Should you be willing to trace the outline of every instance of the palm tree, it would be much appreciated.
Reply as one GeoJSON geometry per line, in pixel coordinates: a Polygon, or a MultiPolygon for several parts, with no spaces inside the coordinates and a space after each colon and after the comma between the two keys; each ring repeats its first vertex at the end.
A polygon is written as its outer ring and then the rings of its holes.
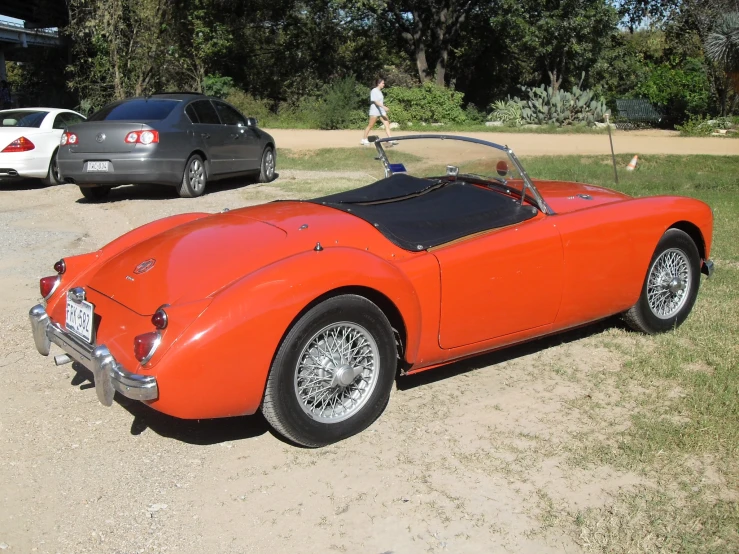
{"type": "MultiPolygon", "coordinates": [[[[739,93],[739,12],[729,12],[722,15],[716,23],[713,32],[708,35],[705,41],[705,53],[708,58],[723,68],[727,75],[727,80],[733,81],[735,93],[739,93]]],[[[727,86],[721,95],[721,105],[722,115],[726,116],[727,86]]]]}

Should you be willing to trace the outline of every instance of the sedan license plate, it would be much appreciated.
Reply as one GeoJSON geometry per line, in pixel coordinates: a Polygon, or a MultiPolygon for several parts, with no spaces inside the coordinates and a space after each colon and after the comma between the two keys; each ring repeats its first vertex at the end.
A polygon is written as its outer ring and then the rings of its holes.
{"type": "Polygon", "coordinates": [[[109,161],[91,161],[87,163],[87,172],[107,172],[109,169],[109,161]]]}
{"type": "Polygon", "coordinates": [[[66,308],[66,328],[84,339],[89,343],[92,343],[92,334],[94,315],[94,308],[91,303],[84,301],[77,301],[68,296],[66,308]]]}

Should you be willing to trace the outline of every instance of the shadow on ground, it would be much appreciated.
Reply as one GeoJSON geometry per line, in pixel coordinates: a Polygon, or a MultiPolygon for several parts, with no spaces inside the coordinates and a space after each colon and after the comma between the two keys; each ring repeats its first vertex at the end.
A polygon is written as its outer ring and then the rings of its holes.
{"type": "MultiPolygon", "coordinates": [[[[179,198],[176,187],[163,185],[147,184],[133,184],[114,187],[106,198],[99,200],[89,200],[83,197],[81,192],[77,203],[84,204],[99,204],[133,200],[150,200],[173,199],[179,198]]],[[[256,183],[256,178],[248,176],[243,176],[209,182],[206,187],[204,195],[206,195],[243,188],[256,183]]]]}

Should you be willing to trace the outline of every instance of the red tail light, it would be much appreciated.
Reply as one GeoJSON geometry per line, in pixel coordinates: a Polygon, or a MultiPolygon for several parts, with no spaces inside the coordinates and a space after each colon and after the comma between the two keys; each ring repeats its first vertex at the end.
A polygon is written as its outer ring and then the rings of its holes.
{"type": "Polygon", "coordinates": [[[60,144],[63,146],[68,144],[73,145],[77,144],[79,141],[77,134],[66,132],[62,134],[60,144]]]}
{"type": "Polygon", "coordinates": [[[57,287],[60,281],[60,277],[58,275],[45,277],[40,279],[40,293],[42,297],[46,300],[51,296],[57,287]]]}
{"type": "Polygon", "coordinates": [[[54,264],[54,269],[60,275],[65,273],[66,269],[66,264],[63,258],[54,264]]]}
{"type": "Polygon", "coordinates": [[[135,131],[128,133],[124,139],[126,143],[133,144],[142,144],[146,145],[159,142],[159,135],[158,131],[154,130],[147,130],[143,131],[135,131]]]}
{"type": "Polygon", "coordinates": [[[136,336],[134,339],[134,354],[136,358],[142,365],[146,364],[155,352],[161,340],[161,334],[155,331],[136,336]]]}
{"type": "Polygon", "coordinates": [[[166,328],[168,323],[168,317],[165,311],[161,308],[159,308],[152,317],[151,320],[152,323],[156,328],[161,330],[166,328]]]}
{"type": "Polygon", "coordinates": [[[12,142],[1,151],[7,153],[24,152],[32,150],[36,147],[35,146],[32,141],[24,137],[20,137],[12,142]]]}

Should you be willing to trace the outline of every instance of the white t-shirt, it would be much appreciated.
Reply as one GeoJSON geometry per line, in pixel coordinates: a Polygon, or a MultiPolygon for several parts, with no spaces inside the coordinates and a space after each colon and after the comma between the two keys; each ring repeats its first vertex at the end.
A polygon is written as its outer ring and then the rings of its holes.
{"type": "Polygon", "coordinates": [[[386,115],[385,110],[378,108],[378,105],[384,105],[384,96],[379,88],[373,88],[370,95],[370,99],[372,103],[369,110],[369,116],[382,116],[386,115]]]}

